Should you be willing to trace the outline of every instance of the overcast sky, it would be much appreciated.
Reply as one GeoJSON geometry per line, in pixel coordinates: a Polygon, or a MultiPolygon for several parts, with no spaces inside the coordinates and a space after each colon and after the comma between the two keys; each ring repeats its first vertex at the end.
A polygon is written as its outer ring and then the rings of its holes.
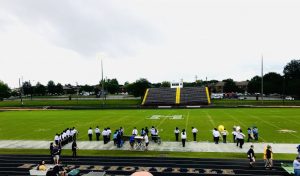
{"type": "Polygon", "coordinates": [[[299,59],[300,53],[300,1],[282,0],[179,0],[88,0],[71,0],[67,1],[57,0],[0,0],[0,79],[15,88],[18,84],[18,78],[22,76],[24,80],[30,80],[34,84],[38,81],[45,84],[50,80],[62,83],[97,84],[101,78],[101,70],[100,57],[104,61],[104,75],[109,78],[117,78],[122,85],[126,81],[132,82],[141,77],[146,78],[151,82],[172,81],[177,81],[181,79],[185,81],[194,81],[197,74],[198,79],[215,79],[219,80],[230,78],[239,81],[249,79],[254,76],[260,74],[260,60],[263,53],[265,68],[265,72],[272,71],[282,73],[284,66],[292,59],[299,59]]]}

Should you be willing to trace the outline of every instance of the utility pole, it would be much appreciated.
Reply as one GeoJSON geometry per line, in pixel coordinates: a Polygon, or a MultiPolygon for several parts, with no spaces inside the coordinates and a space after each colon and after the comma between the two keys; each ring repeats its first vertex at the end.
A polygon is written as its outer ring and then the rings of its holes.
{"type": "Polygon", "coordinates": [[[19,78],[19,87],[20,95],[21,105],[23,105],[22,91],[23,87],[21,83],[21,78],[19,78]]]}
{"type": "Polygon", "coordinates": [[[101,90],[102,88],[101,93],[102,95],[103,93],[102,104],[104,106],[105,95],[103,94],[105,94],[104,89],[104,84],[103,71],[103,62],[101,58],[101,67],[102,81],[101,82],[102,86],[101,90]]]}
{"type": "Polygon", "coordinates": [[[262,54],[261,63],[261,102],[263,105],[263,86],[264,88],[263,83],[263,75],[264,77],[263,68],[263,56],[262,54]]]}
{"type": "Polygon", "coordinates": [[[77,95],[77,106],[78,104],[79,92],[78,82],[76,82],[77,95]]]}

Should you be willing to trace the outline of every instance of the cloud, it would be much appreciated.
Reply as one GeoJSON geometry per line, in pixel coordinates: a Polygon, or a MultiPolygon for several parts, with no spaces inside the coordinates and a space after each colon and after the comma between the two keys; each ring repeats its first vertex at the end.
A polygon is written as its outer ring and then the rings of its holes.
{"type": "MultiPolygon", "coordinates": [[[[95,57],[95,53],[104,52],[113,57],[128,56],[134,55],[136,50],[141,46],[153,43],[155,44],[158,31],[137,16],[133,15],[131,11],[125,7],[119,6],[116,2],[110,1],[61,1],[57,0],[51,1],[41,1],[30,0],[26,1],[5,1],[3,8],[6,12],[14,16],[33,31],[40,35],[57,46],[72,50],[86,57],[95,57]]],[[[2,23],[2,27],[6,25],[2,23]]]]}
{"type": "Polygon", "coordinates": [[[15,87],[19,77],[23,75],[26,80],[30,79],[45,83],[51,79],[57,82],[65,83],[96,84],[100,79],[100,62],[96,54],[104,54],[105,77],[116,78],[122,83],[126,81],[132,82],[141,77],[147,78],[153,82],[178,80],[193,81],[196,75],[201,79],[221,79],[232,78],[236,80],[245,80],[260,74],[260,58],[263,53],[265,61],[265,72],[274,71],[282,74],[283,66],[292,59],[299,58],[300,53],[298,45],[300,38],[300,26],[297,22],[300,15],[300,2],[290,0],[227,0],[155,0],[151,1],[143,0],[68,0],[64,1],[56,0],[46,0],[42,1],[32,0],[1,0],[0,5],[0,60],[1,64],[0,79],[15,87]]]}

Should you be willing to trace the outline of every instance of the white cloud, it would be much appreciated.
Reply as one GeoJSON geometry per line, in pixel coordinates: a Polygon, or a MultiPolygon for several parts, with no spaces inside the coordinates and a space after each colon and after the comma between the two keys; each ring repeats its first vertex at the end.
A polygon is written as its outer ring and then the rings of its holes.
{"type": "Polygon", "coordinates": [[[141,77],[145,77],[154,82],[183,79],[187,81],[193,81],[196,74],[200,79],[225,79],[230,77],[236,80],[244,80],[260,73],[260,58],[263,53],[265,62],[265,72],[273,71],[281,73],[284,65],[292,59],[299,58],[300,25],[297,21],[300,15],[300,2],[290,0],[243,0],[230,0],[226,1],[214,0],[201,1],[191,0],[127,1],[121,0],[115,1],[77,1],[36,1],[32,0],[24,1],[11,0],[0,2],[0,60],[1,64],[0,79],[12,86],[17,86],[17,80],[22,75],[26,80],[30,79],[44,83],[51,79],[57,82],[66,83],[96,84],[100,79],[100,62],[97,58],[97,53],[105,53],[104,64],[106,77],[111,78],[116,77],[120,82],[133,81],[141,77]]]}

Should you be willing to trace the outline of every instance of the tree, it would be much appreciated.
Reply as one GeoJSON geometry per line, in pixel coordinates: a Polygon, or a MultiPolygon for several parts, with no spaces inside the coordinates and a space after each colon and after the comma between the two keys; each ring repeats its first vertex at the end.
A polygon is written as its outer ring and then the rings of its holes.
{"type": "Polygon", "coordinates": [[[146,89],[151,87],[151,83],[146,79],[144,78],[142,78],[138,80],[131,84],[127,85],[126,89],[128,90],[129,94],[131,94],[135,96],[135,97],[139,97],[139,95],[142,99],[144,94],[146,90],[146,89]]]}
{"type": "Polygon", "coordinates": [[[248,86],[248,92],[251,93],[259,93],[261,90],[261,77],[259,76],[255,76],[249,81],[248,86]]]}
{"type": "Polygon", "coordinates": [[[60,95],[64,93],[62,84],[58,83],[55,87],[55,93],[59,95],[60,95]]]}
{"type": "Polygon", "coordinates": [[[231,78],[224,80],[222,81],[225,82],[223,89],[223,92],[227,93],[230,92],[237,92],[238,90],[238,88],[233,80],[234,79],[229,79],[231,78]]]}
{"type": "Polygon", "coordinates": [[[0,79],[0,101],[4,99],[2,98],[9,98],[10,96],[10,91],[11,91],[7,84],[6,84],[2,81],[0,79]]]}
{"type": "MultiPolygon", "coordinates": [[[[112,79],[102,80],[104,81],[103,85],[104,83],[104,90],[110,93],[110,94],[114,94],[119,92],[119,84],[116,78],[112,79]]],[[[100,85],[99,85],[102,89],[102,81],[100,81],[100,85]]]]}
{"type": "Polygon", "coordinates": [[[47,90],[49,94],[54,95],[56,92],[56,88],[55,83],[51,80],[50,80],[47,85],[47,90]]]}
{"type": "Polygon", "coordinates": [[[84,92],[82,91],[87,92],[94,92],[94,87],[92,86],[90,86],[86,84],[86,85],[80,87],[79,93],[80,92],[84,92]]]}
{"type": "Polygon", "coordinates": [[[113,78],[115,79],[110,79],[112,80],[108,79],[107,82],[107,89],[106,89],[110,94],[114,94],[119,92],[119,84],[117,80],[118,79],[113,78]]]}
{"type": "Polygon", "coordinates": [[[279,74],[274,72],[270,72],[266,74],[265,74],[263,78],[264,84],[264,93],[267,94],[271,94],[276,93],[280,94],[282,93],[283,83],[283,77],[279,74]]]}
{"type": "Polygon", "coordinates": [[[287,64],[284,68],[283,72],[286,79],[300,79],[300,60],[293,60],[287,64]]]}
{"type": "Polygon", "coordinates": [[[35,87],[34,92],[35,94],[40,95],[45,95],[46,93],[46,87],[39,82],[38,82],[35,87]]]}
{"type": "Polygon", "coordinates": [[[20,92],[18,90],[15,90],[11,91],[10,95],[14,97],[16,97],[20,95],[20,92]]]}
{"type": "Polygon", "coordinates": [[[33,91],[33,90],[32,86],[30,82],[25,81],[22,86],[23,90],[23,94],[26,95],[32,95],[33,91]]]}
{"type": "Polygon", "coordinates": [[[170,82],[166,81],[164,81],[162,82],[160,87],[165,87],[170,88],[170,82]]]}
{"type": "Polygon", "coordinates": [[[298,97],[300,97],[300,88],[299,90],[300,84],[300,60],[293,60],[287,64],[284,68],[283,72],[284,74],[285,83],[286,91],[285,89],[286,94],[292,95],[298,97]]]}

